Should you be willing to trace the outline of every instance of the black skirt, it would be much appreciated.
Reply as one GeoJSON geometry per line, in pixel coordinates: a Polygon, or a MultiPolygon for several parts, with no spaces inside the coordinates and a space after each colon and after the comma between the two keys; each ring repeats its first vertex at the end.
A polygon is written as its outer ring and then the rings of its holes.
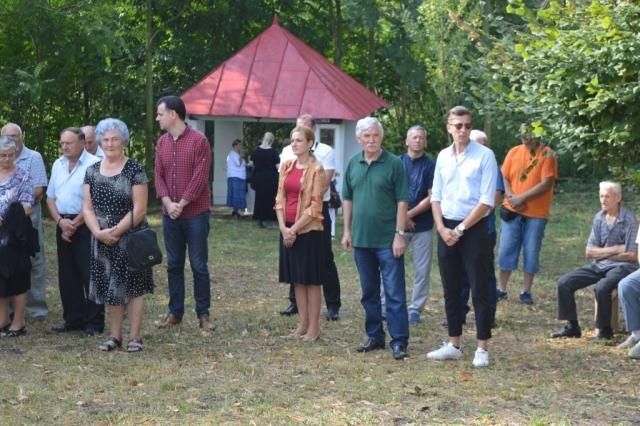
{"type": "MultiPolygon", "coordinates": [[[[323,239],[323,235],[322,231],[311,231],[298,235],[292,247],[288,248],[284,246],[281,232],[280,235],[279,282],[292,284],[296,283],[306,285],[322,285],[324,281],[324,253],[322,247],[323,239]]],[[[287,223],[288,228],[293,224],[287,223]]]]}

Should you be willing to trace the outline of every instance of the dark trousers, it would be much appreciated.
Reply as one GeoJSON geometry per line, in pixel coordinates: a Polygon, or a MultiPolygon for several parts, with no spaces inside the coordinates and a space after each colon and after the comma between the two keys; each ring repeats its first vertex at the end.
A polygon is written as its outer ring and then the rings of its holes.
{"type": "MultiPolygon", "coordinates": [[[[497,233],[489,233],[490,250],[489,253],[490,260],[489,260],[491,267],[489,274],[487,278],[489,287],[491,307],[491,321],[494,322],[497,308],[497,281],[495,271],[495,251],[494,253],[497,237],[497,233]]],[[[463,275],[462,290],[462,294],[464,317],[470,312],[469,302],[469,298],[471,290],[468,275],[464,271],[463,275]]]]}
{"type": "MultiPolygon", "coordinates": [[[[324,228],[323,233],[323,241],[325,277],[323,284],[322,282],[324,296],[327,308],[338,311],[341,307],[340,292],[340,285],[338,273],[332,250],[331,229],[332,224],[329,212],[328,202],[323,202],[323,206],[322,213],[324,217],[323,224],[324,228]]],[[[296,304],[294,286],[290,284],[289,298],[292,304],[296,304]]]]}
{"type": "Polygon", "coordinates": [[[564,275],[558,279],[558,319],[563,320],[577,320],[576,304],[574,295],[577,290],[596,284],[594,290],[599,309],[596,313],[596,322],[595,327],[601,329],[611,326],[612,302],[611,292],[618,287],[618,282],[637,269],[631,264],[627,265],[617,266],[600,271],[593,264],[589,264],[564,275]]]}
{"type": "Polygon", "coordinates": [[[63,311],[63,319],[67,322],[76,326],[95,329],[101,332],[104,328],[104,305],[88,300],[90,279],[91,247],[91,233],[87,226],[82,224],[71,238],[71,243],[62,240],[62,230],[58,226],[56,230],[56,235],[58,262],[59,288],[63,311]]]}
{"type": "MultiPolygon", "coordinates": [[[[477,340],[486,340],[491,338],[491,311],[488,278],[490,269],[489,258],[489,241],[486,217],[467,230],[454,246],[449,247],[438,234],[438,256],[440,272],[444,293],[449,336],[453,337],[462,336],[462,324],[464,317],[462,297],[462,290],[463,270],[468,275],[476,318],[477,340]]],[[[461,222],[444,219],[444,225],[451,230],[461,222]]]]}

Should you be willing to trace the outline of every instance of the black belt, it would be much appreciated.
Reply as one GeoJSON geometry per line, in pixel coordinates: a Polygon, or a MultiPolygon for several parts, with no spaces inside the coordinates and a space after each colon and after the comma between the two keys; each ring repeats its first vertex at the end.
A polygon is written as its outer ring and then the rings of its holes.
{"type": "Polygon", "coordinates": [[[121,220],[127,215],[98,215],[97,217],[101,219],[114,220],[121,220]]]}
{"type": "Polygon", "coordinates": [[[73,220],[74,219],[79,215],[77,214],[61,214],[60,216],[61,218],[73,220]]]}

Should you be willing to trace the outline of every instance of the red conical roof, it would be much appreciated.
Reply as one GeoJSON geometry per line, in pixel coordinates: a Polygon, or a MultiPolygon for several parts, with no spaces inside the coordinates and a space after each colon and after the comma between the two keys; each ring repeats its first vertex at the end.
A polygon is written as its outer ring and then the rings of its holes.
{"type": "Polygon", "coordinates": [[[389,108],[389,104],[345,73],[291,33],[278,25],[276,16],[271,27],[181,95],[188,113],[193,115],[290,119],[295,118],[304,113],[309,113],[318,118],[357,120],[382,107],[389,108]]]}

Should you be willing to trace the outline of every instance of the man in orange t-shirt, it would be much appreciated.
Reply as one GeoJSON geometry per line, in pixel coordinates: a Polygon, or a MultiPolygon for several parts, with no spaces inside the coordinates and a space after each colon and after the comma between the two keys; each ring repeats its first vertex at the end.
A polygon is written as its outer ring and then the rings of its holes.
{"type": "Polygon", "coordinates": [[[549,216],[554,184],[558,177],[557,162],[551,149],[533,141],[531,133],[525,129],[522,138],[522,143],[509,151],[502,167],[505,189],[505,196],[501,213],[500,248],[499,246],[498,262],[500,270],[498,300],[507,298],[506,287],[512,271],[517,269],[520,250],[522,247],[524,268],[524,287],[520,295],[521,303],[530,305],[534,303],[530,292],[535,275],[539,270],[539,255],[544,232],[549,216]]]}

